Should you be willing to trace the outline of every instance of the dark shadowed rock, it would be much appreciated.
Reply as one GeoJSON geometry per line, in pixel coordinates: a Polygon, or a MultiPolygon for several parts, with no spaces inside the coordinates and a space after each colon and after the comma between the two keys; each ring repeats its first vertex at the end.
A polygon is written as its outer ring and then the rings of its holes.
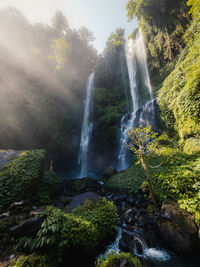
{"type": "Polygon", "coordinates": [[[41,227],[42,221],[40,218],[31,218],[27,220],[23,222],[23,223],[16,226],[14,226],[10,228],[10,232],[12,236],[17,238],[27,236],[31,236],[35,234],[39,231],[40,227],[41,227]]]}
{"type": "Polygon", "coordinates": [[[84,206],[84,204],[85,204],[87,200],[97,201],[100,197],[101,196],[96,193],[92,192],[88,192],[81,194],[73,197],[71,201],[66,210],[67,212],[71,212],[74,209],[79,206],[84,206]]]}
{"type": "Polygon", "coordinates": [[[158,224],[160,234],[163,240],[171,249],[177,253],[182,254],[189,254],[194,252],[199,242],[198,237],[198,229],[193,220],[194,220],[193,216],[186,211],[180,208],[177,203],[171,203],[169,204],[163,204],[161,208],[161,212],[158,224]]]}
{"type": "Polygon", "coordinates": [[[77,194],[78,193],[90,192],[94,191],[94,192],[98,191],[101,187],[98,180],[91,178],[87,177],[89,178],[75,179],[66,179],[66,180],[62,182],[63,194],[68,196],[72,196],[77,194]]]}

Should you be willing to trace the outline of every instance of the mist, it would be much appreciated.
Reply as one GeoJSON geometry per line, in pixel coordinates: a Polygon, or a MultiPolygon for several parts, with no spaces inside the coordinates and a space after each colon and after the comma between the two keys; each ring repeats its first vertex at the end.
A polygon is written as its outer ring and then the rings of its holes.
{"type": "Polygon", "coordinates": [[[0,98],[1,102],[0,109],[0,147],[3,149],[31,149],[44,148],[48,153],[49,157],[58,158],[58,165],[62,165],[61,161],[65,159],[67,155],[72,153],[72,160],[64,165],[70,165],[75,155],[78,148],[81,120],[81,112],[83,95],[85,94],[85,85],[87,78],[92,71],[97,57],[97,50],[90,44],[94,38],[91,32],[84,27],[79,30],[72,30],[68,25],[68,21],[60,11],[57,11],[52,19],[52,25],[47,25],[39,23],[35,24],[31,24],[20,11],[12,7],[0,10],[0,26],[1,30],[0,41],[0,98]]]}

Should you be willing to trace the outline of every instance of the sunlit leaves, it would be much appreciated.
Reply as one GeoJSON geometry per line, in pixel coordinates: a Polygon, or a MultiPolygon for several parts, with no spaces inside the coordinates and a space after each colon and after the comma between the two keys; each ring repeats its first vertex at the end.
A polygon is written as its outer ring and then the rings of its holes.
{"type": "Polygon", "coordinates": [[[57,64],[58,69],[59,68],[62,68],[67,61],[68,60],[68,56],[70,51],[70,47],[67,42],[64,36],[61,37],[53,42],[52,47],[57,64]]]}
{"type": "Polygon", "coordinates": [[[167,135],[163,134],[159,136],[159,134],[155,132],[153,132],[151,126],[148,126],[146,127],[142,125],[139,126],[139,127],[131,129],[128,133],[129,137],[129,141],[130,140],[127,145],[129,149],[133,151],[136,155],[143,154],[147,154],[156,150],[157,149],[161,148],[160,141],[163,141],[167,139],[167,135]]]}

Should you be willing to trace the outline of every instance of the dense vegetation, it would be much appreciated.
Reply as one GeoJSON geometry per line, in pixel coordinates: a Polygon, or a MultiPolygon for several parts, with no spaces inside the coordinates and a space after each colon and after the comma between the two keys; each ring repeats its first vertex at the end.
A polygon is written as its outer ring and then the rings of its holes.
{"type": "Polygon", "coordinates": [[[64,167],[68,170],[74,166],[78,152],[81,120],[82,99],[85,93],[85,86],[88,75],[92,72],[96,58],[97,52],[90,43],[94,38],[91,32],[84,27],[79,30],[71,30],[66,19],[59,10],[52,19],[52,26],[40,24],[32,25],[16,8],[9,8],[0,10],[1,39],[0,42],[0,77],[1,81],[0,88],[0,97],[1,101],[0,110],[0,147],[6,149],[33,149],[42,148],[46,150],[49,159],[54,159],[55,167],[60,168],[64,162],[64,167]]]}
{"type": "Polygon", "coordinates": [[[43,150],[33,151],[34,152],[29,151],[21,152],[15,160],[2,167],[4,168],[0,170],[0,211],[4,210],[4,209],[9,207],[13,202],[18,201],[33,200],[35,193],[36,189],[40,183],[43,173],[45,154],[43,150]]]}
{"type": "MultiPolygon", "coordinates": [[[[83,206],[78,206],[68,214],[66,206],[74,195],[87,191],[91,178],[71,182],[63,181],[61,189],[61,181],[53,170],[45,171],[45,151],[28,149],[45,148],[49,159],[55,159],[55,164],[60,168],[65,165],[67,170],[75,169],[80,136],[82,102],[86,80],[95,66],[95,89],[93,97],[93,108],[92,165],[97,173],[112,165],[116,166],[119,137],[120,119],[124,113],[130,114],[130,102],[129,83],[124,48],[125,41],[124,30],[120,28],[109,36],[103,55],[98,56],[91,43],[94,39],[93,34],[84,27],[77,31],[69,28],[67,19],[58,11],[52,19],[52,26],[39,24],[31,25],[20,12],[12,8],[0,11],[0,23],[2,30],[0,44],[0,96],[1,100],[0,111],[0,148],[26,149],[18,152],[15,158],[10,158],[9,163],[0,168],[0,253],[2,247],[21,256],[10,262],[10,267],[41,266],[64,266],[68,263],[80,261],[79,255],[94,258],[102,244],[115,233],[115,226],[118,221],[117,208],[113,203],[102,197],[95,201],[87,200],[83,206]],[[30,235],[25,232],[19,237],[11,235],[10,227],[23,224],[26,219],[33,219],[39,221],[40,229],[30,235]],[[16,201],[22,201],[23,206],[9,208],[16,201]],[[35,206],[40,208],[30,215],[35,206]]],[[[165,139],[156,141],[157,133],[150,133],[150,128],[139,127],[129,132],[131,139],[140,131],[138,142],[129,143],[129,147],[138,157],[133,155],[130,168],[120,173],[110,168],[103,175],[104,187],[94,181],[90,188],[101,188],[98,194],[124,192],[133,197],[139,190],[149,202],[152,189],[159,207],[164,203],[175,201],[192,215],[196,225],[200,227],[200,10],[199,0],[172,0],[127,0],[128,19],[137,18],[144,37],[154,94],[158,100],[165,139]],[[147,149],[154,143],[153,149],[147,149]]],[[[99,258],[95,267],[121,266],[125,264],[129,266],[141,266],[140,260],[129,253],[109,253],[106,259],[99,258]]],[[[135,38],[137,29],[129,37],[135,38]]],[[[148,212],[153,213],[153,209],[149,205],[148,212]]],[[[121,205],[119,213],[125,208],[121,205]]],[[[120,195],[116,201],[120,203],[120,195]]]]}
{"type": "Polygon", "coordinates": [[[110,252],[112,253],[108,253],[106,258],[105,260],[99,259],[97,263],[96,267],[104,267],[121,266],[118,264],[123,264],[123,262],[126,262],[127,265],[131,267],[140,267],[142,266],[139,259],[131,254],[129,253],[122,252],[118,254],[114,252],[110,252]]]}
{"type": "MultiPolygon", "coordinates": [[[[149,65],[152,65],[151,74],[157,83],[157,91],[164,131],[169,135],[168,139],[169,145],[163,144],[161,149],[156,149],[157,152],[150,155],[146,159],[149,167],[154,189],[161,204],[165,201],[170,200],[178,201],[182,208],[186,209],[194,215],[197,224],[199,225],[200,221],[199,190],[199,183],[200,179],[199,172],[200,132],[199,128],[200,122],[200,67],[199,63],[200,53],[199,40],[200,35],[199,28],[200,6],[198,1],[188,1],[188,5],[193,5],[191,11],[184,1],[148,1],[134,1],[130,0],[127,6],[129,20],[135,16],[139,19],[145,38],[148,54],[149,65]],[[172,38],[178,27],[182,27],[182,35],[176,35],[176,40],[180,42],[182,39],[183,45],[181,50],[172,50],[173,46],[167,48],[159,43],[160,47],[168,54],[157,53],[159,60],[163,60],[162,64],[158,63],[151,52],[151,47],[157,49],[158,43],[154,43],[160,38],[165,42],[169,36],[168,45],[172,45],[172,38]],[[149,28],[149,35],[152,35],[152,42],[146,32],[149,28]],[[158,76],[156,72],[160,67],[161,69],[158,76]],[[164,35],[160,36],[160,31],[162,31],[164,35]],[[168,17],[168,8],[171,15],[168,17]]],[[[138,162],[134,161],[130,169],[114,176],[106,183],[111,188],[132,193],[136,192],[141,187],[144,191],[149,188],[143,183],[144,175],[138,162]]]]}
{"type": "Polygon", "coordinates": [[[45,211],[41,215],[44,220],[40,229],[35,238],[23,238],[17,241],[17,250],[21,249],[29,252],[36,251],[46,253],[51,261],[53,266],[57,266],[62,261],[65,256],[65,252],[69,251],[69,249],[75,253],[77,249],[89,253],[95,250],[101,241],[114,233],[114,227],[117,221],[117,210],[113,203],[103,198],[95,202],[88,200],[83,207],[79,207],[75,209],[69,214],[59,209],[52,206],[47,207],[45,211]]]}

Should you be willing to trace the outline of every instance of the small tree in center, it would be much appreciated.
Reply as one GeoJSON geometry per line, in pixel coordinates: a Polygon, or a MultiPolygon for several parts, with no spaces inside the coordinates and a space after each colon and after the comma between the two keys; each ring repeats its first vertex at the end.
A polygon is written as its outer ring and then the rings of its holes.
{"type": "Polygon", "coordinates": [[[152,182],[150,176],[149,169],[144,156],[154,151],[160,147],[160,141],[162,140],[166,140],[166,135],[160,135],[160,137],[158,133],[153,132],[151,126],[143,127],[145,126],[141,125],[139,127],[129,130],[128,134],[130,139],[127,145],[130,150],[139,158],[144,169],[146,178],[148,183],[151,199],[152,202],[156,210],[158,209],[158,205],[156,197],[153,188],[152,182]]]}

